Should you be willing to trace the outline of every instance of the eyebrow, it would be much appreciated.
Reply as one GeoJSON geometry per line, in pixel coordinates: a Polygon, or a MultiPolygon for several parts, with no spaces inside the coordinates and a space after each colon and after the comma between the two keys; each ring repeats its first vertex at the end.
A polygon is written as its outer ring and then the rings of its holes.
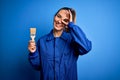
{"type": "Polygon", "coordinates": [[[61,16],[59,13],[57,15],[61,16]]]}
{"type": "MultiPolygon", "coordinates": [[[[55,16],[60,15],[58,16],[62,17],[59,13],[55,16]]],[[[65,19],[70,19],[67,17],[65,17],[65,19]]]]}

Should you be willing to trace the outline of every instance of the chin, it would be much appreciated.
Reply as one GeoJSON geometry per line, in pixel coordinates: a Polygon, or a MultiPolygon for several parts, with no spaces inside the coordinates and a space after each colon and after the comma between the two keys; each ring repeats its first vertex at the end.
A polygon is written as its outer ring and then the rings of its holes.
{"type": "Polygon", "coordinates": [[[54,27],[54,29],[58,31],[62,31],[63,29],[63,27],[54,27]]]}

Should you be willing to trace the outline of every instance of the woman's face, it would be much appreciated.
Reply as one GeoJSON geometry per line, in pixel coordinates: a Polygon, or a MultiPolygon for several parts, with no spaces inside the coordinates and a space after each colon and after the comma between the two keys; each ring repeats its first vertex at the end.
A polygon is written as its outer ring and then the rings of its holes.
{"type": "Polygon", "coordinates": [[[67,10],[60,10],[56,16],[54,18],[54,29],[58,31],[60,31],[64,29],[66,25],[63,23],[63,21],[68,23],[69,21],[69,11],[67,10]]]}

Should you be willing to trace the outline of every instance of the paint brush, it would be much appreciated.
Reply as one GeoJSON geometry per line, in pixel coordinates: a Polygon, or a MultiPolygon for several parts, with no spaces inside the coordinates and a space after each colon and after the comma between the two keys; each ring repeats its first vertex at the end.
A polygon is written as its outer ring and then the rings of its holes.
{"type": "Polygon", "coordinates": [[[30,28],[30,36],[33,42],[34,41],[35,41],[36,32],[36,28],[30,28]]]}

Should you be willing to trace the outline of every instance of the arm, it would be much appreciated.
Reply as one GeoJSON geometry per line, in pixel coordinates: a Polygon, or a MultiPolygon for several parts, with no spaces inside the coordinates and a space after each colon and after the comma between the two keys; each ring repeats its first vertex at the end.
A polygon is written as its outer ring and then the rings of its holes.
{"type": "MultiPolygon", "coordinates": [[[[40,54],[39,56],[40,49],[39,44],[40,46],[39,42],[39,40],[36,47],[36,50],[33,52],[32,53],[29,49],[30,52],[28,56],[29,61],[32,66],[37,70],[40,70],[40,54]]],[[[29,43],[29,45],[30,45],[30,44],[29,43]]]]}
{"type": "Polygon", "coordinates": [[[92,48],[92,44],[91,41],[89,41],[86,37],[84,33],[80,28],[81,27],[79,27],[72,22],[69,22],[68,27],[70,28],[70,32],[73,38],[73,42],[75,47],[75,50],[81,55],[88,53],[91,49],[92,48]]]}

